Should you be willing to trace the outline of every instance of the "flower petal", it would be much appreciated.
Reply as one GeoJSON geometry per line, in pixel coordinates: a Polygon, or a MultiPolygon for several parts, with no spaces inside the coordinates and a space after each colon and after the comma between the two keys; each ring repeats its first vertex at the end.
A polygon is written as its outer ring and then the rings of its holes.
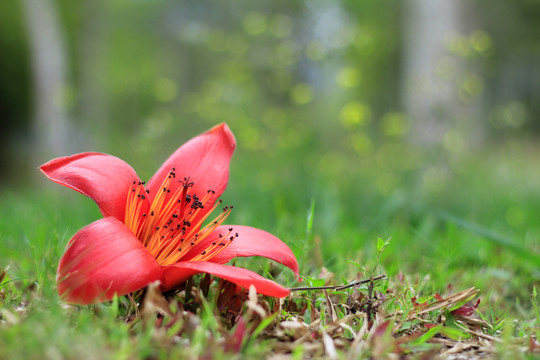
{"type": "Polygon", "coordinates": [[[122,160],[110,155],[99,153],[83,153],[70,156],[54,159],[41,166],[40,169],[50,180],[75,190],[93,199],[98,205],[104,217],[113,216],[119,220],[124,222],[124,217],[127,193],[130,185],[134,180],[139,182],[139,178],[133,168],[122,160]]]}
{"type": "MultiPolygon", "coordinates": [[[[149,196],[152,201],[162,184],[174,167],[177,180],[181,180],[188,177],[194,184],[190,191],[202,198],[210,190],[216,191],[210,199],[211,205],[221,195],[227,186],[229,175],[229,163],[235,149],[236,144],[234,136],[226,124],[223,123],[190,140],[174,152],[148,182],[149,196]]],[[[181,184],[176,181],[171,183],[169,187],[172,194],[181,184]]]]}
{"type": "Polygon", "coordinates": [[[208,262],[196,262],[181,262],[171,265],[162,268],[164,283],[164,291],[173,289],[186,281],[190,277],[198,273],[208,273],[227,280],[248,289],[250,285],[254,285],[258,293],[275,297],[286,297],[290,292],[290,290],[249,270],[232,266],[208,262]]]}
{"type": "Polygon", "coordinates": [[[199,253],[213,241],[219,241],[219,234],[224,235],[230,233],[239,235],[225,249],[209,261],[223,264],[236,257],[262,256],[273,260],[288,267],[298,276],[299,274],[299,269],[297,261],[291,249],[282,241],[273,235],[267,232],[253,227],[237,225],[221,225],[214,230],[204,241],[204,243],[191,250],[189,255],[183,259],[188,260],[199,253]],[[234,230],[229,231],[230,227],[234,230]],[[192,251],[194,255],[191,255],[192,251]]]}
{"type": "Polygon", "coordinates": [[[158,263],[128,228],[114,217],[107,217],[96,221],[78,231],[68,244],[66,251],[60,261],[57,274],[58,292],[67,301],[80,304],[86,304],[109,300],[116,294],[120,296],[139,289],[157,280],[161,280],[161,269],[158,263]]]}

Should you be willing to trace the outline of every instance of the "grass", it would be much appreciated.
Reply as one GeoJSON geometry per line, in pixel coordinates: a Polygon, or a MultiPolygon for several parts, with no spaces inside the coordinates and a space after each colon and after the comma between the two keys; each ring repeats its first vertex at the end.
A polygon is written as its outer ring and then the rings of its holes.
{"type": "Polygon", "coordinates": [[[230,185],[223,199],[236,207],[227,222],[245,224],[269,230],[288,243],[298,258],[305,281],[296,284],[291,273],[268,261],[241,259],[236,262],[264,274],[289,287],[308,286],[334,286],[384,273],[388,279],[345,289],[297,291],[283,301],[235,292],[214,278],[205,297],[198,285],[211,279],[195,276],[193,288],[164,299],[150,288],[138,312],[126,297],[94,306],[69,306],[60,300],[55,288],[55,270],[67,240],[80,228],[100,216],[93,202],[72,192],[42,182],[38,188],[4,189],[0,195],[0,271],[5,270],[0,285],[0,359],[85,358],[103,359],[228,357],[246,358],[284,354],[293,357],[383,358],[394,352],[406,358],[431,357],[462,346],[460,355],[531,359],[538,357],[539,317],[538,301],[539,277],[540,193],[537,187],[540,168],[525,150],[508,155],[487,153],[480,158],[463,158],[450,168],[435,163],[428,169],[396,170],[394,160],[354,159],[359,168],[332,163],[317,167],[313,161],[300,166],[297,158],[276,157],[261,170],[259,157],[239,152],[234,160],[230,185]],[[460,317],[452,312],[467,303],[473,306],[479,298],[480,302],[472,317],[460,317]],[[455,297],[460,291],[472,288],[464,297],[455,297]]]}

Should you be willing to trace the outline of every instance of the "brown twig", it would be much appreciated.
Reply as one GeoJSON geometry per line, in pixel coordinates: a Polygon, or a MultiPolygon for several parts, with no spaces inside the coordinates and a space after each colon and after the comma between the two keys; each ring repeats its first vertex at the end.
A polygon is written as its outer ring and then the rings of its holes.
{"type": "Polygon", "coordinates": [[[315,290],[335,290],[337,291],[352,287],[358,285],[366,283],[373,281],[380,280],[386,278],[386,274],[382,274],[372,278],[353,282],[346,285],[331,286],[309,287],[303,287],[291,288],[288,290],[293,291],[301,291],[308,290],[306,291],[315,290]]]}

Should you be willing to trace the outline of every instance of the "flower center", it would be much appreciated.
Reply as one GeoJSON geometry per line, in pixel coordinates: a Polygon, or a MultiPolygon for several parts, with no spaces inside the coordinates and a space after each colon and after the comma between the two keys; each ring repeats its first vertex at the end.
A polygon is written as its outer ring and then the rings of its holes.
{"type": "Polygon", "coordinates": [[[219,234],[219,238],[212,242],[204,241],[227,217],[232,209],[231,205],[224,207],[222,213],[201,229],[202,224],[210,214],[214,210],[221,204],[221,200],[213,204],[212,196],[216,193],[212,190],[208,190],[202,197],[192,191],[194,183],[188,178],[181,180],[176,179],[175,169],[173,168],[155,196],[152,202],[146,201],[149,191],[145,187],[145,183],[134,181],[130,187],[127,198],[124,223],[144,245],[162,266],[173,264],[186,257],[191,261],[205,261],[215,256],[229,245],[238,234],[232,235],[232,228],[225,234],[219,234]],[[170,187],[176,181],[181,185],[170,187]]]}

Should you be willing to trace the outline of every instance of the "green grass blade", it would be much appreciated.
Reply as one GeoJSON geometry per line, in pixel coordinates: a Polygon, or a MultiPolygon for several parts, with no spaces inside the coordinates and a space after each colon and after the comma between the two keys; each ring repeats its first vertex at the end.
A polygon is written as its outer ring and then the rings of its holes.
{"type": "Polygon", "coordinates": [[[540,267],[540,255],[523,246],[521,246],[515,243],[510,239],[495,233],[481,226],[446,213],[441,213],[442,218],[462,228],[473,232],[485,239],[493,243],[506,248],[510,250],[523,259],[531,263],[536,267],[540,267]]]}
{"type": "Polygon", "coordinates": [[[443,326],[443,324],[440,324],[436,326],[432,328],[431,328],[422,335],[415,340],[412,344],[413,346],[417,346],[425,343],[426,342],[438,333],[443,326]]]}

